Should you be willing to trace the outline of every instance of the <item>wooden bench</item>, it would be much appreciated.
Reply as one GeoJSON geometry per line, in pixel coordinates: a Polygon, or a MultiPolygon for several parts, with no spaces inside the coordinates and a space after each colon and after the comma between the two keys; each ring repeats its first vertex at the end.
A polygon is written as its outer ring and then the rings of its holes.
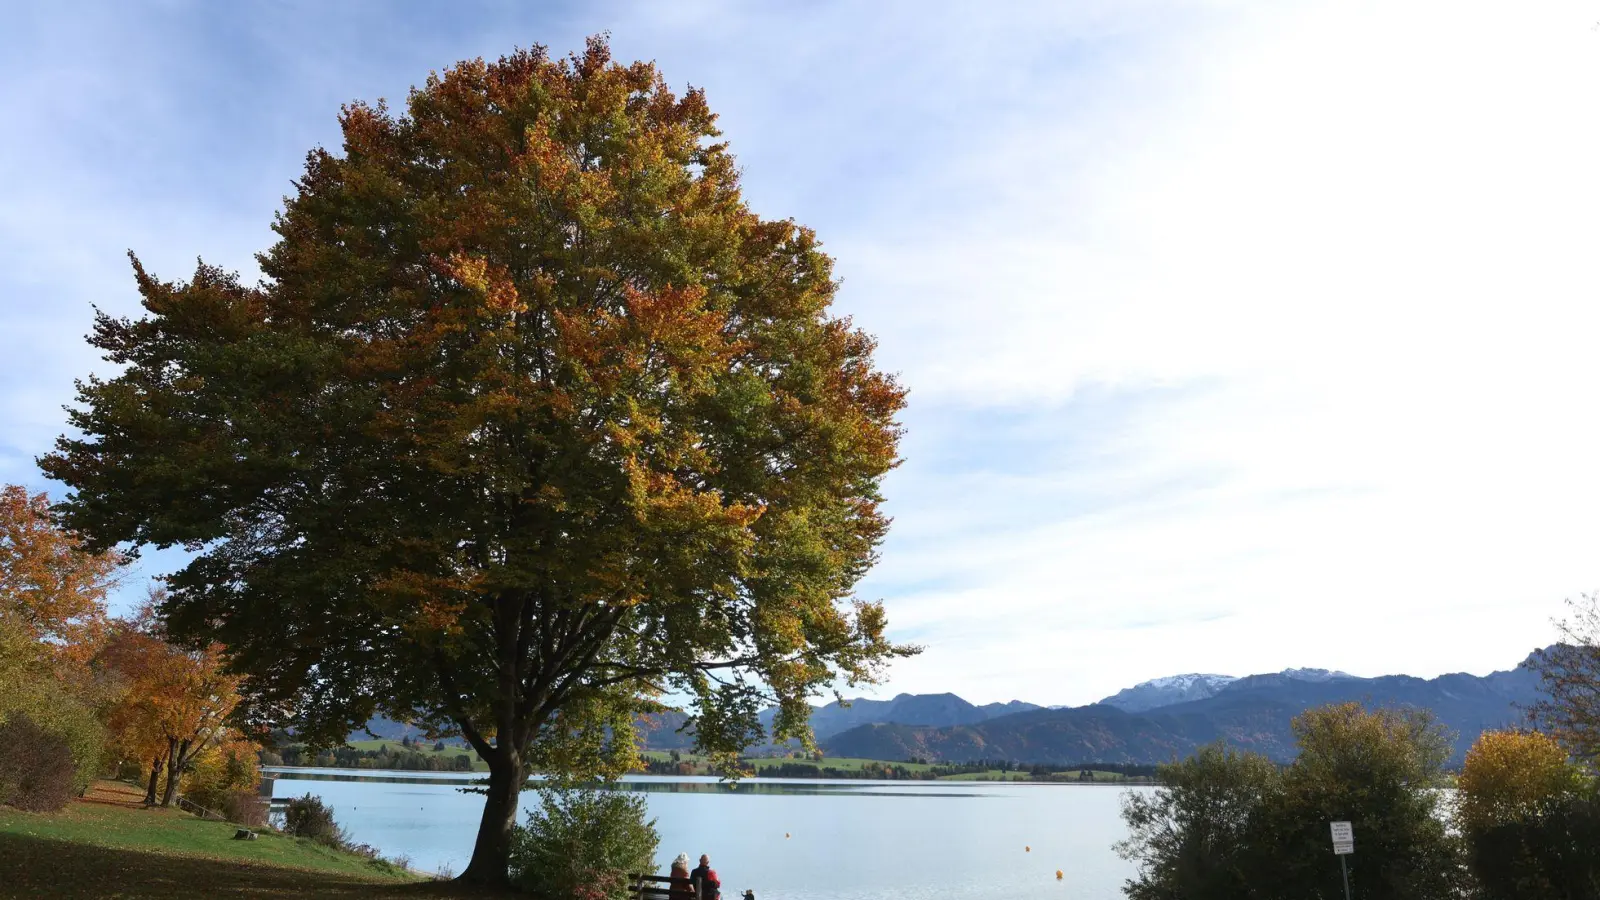
{"type": "MultiPolygon", "coordinates": [[[[638,874],[629,874],[628,896],[637,900],[671,900],[670,887],[672,878],[665,876],[638,874]]],[[[699,879],[694,879],[695,896],[701,896],[701,885],[699,879]]]]}
{"type": "Polygon", "coordinates": [[[628,896],[637,900],[670,900],[670,890],[671,878],[663,876],[636,874],[629,874],[628,896]]]}

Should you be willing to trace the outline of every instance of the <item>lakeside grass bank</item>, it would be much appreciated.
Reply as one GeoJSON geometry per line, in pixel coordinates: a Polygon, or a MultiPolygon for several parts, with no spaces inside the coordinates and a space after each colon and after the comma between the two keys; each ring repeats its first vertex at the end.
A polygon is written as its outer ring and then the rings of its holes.
{"type": "Polygon", "coordinates": [[[234,841],[235,825],[201,819],[178,810],[145,809],[141,791],[119,782],[98,782],[87,795],[55,813],[28,813],[0,807],[0,897],[129,898],[295,898],[312,897],[357,898],[479,897],[510,896],[468,890],[450,883],[435,882],[391,864],[280,834],[262,833],[256,841],[234,841]]]}

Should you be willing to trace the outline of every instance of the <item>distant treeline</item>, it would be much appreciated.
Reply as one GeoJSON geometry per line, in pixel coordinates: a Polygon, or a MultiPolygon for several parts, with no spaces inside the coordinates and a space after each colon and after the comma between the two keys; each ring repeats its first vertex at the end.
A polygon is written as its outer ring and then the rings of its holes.
{"type": "MultiPolygon", "coordinates": [[[[1043,777],[1064,775],[1076,778],[1084,772],[1109,772],[1132,779],[1137,778],[1153,779],[1158,773],[1159,766],[1152,764],[1118,763],[1104,762],[1084,762],[1067,765],[1051,764],[1028,764],[1005,760],[979,760],[958,764],[935,764],[932,770],[943,776],[998,771],[1004,773],[1043,777]]],[[[919,757],[909,761],[920,764],[927,762],[919,757]]]]}
{"type": "Polygon", "coordinates": [[[343,747],[314,751],[299,745],[289,745],[277,752],[262,751],[261,762],[268,765],[421,771],[472,771],[474,767],[473,757],[468,752],[454,755],[430,754],[406,748],[393,748],[386,746],[369,750],[343,747]]]}
{"type": "MultiPolygon", "coordinates": [[[[1052,765],[1023,765],[1003,760],[983,760],[957,764],[931,764],[921,759],[892,762],[869,761],[847,768],[828,765],[826,760],[763,761],[759,768],[751,759],[742,760],[741,768],[765,778],[807,778],[885,780],[928,780],[965,775],[983,775],[998,772],[1002,777],[1061,782],[1095,780],[1093,775],[1086,777],[1085,772],[1113,773],[1128,781],[1155,781],[1158,766],[1120,763],[1087,763],[1068,766],[1052,765]]],[[[655,775],[685,775],[712,774],[707,767],[673,753],[674,758],[644,760],[641,771],[655,775]]]]}

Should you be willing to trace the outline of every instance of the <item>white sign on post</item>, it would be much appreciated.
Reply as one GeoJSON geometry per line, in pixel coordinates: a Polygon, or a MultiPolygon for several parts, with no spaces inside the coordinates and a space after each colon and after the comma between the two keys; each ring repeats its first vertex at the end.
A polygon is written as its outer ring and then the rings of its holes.
{"type": "Polygon", "coordinates": [[[1347,821],[1330,823],[1334,851],[1335,855],[1346,855],[1353,854],[1353,831],[1352,824],[1347,821]]]}

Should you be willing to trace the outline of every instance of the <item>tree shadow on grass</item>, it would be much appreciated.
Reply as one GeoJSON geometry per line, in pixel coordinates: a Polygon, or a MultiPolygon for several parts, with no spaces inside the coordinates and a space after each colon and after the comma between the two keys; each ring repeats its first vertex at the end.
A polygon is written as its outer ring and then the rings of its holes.
{"type": "Polygon", "coordinates": [[[263,865],[117,849],[17,834],[0,834],[0,898],[42,897],[57,898],[161,898],[165,900],[192,898],[347,898],[351,900],[402,900],[438,897],[471,898],[511,898],[519,895],[471,888],[452,883],[383,884],[343,875],[311,872],[263,865]]]}

